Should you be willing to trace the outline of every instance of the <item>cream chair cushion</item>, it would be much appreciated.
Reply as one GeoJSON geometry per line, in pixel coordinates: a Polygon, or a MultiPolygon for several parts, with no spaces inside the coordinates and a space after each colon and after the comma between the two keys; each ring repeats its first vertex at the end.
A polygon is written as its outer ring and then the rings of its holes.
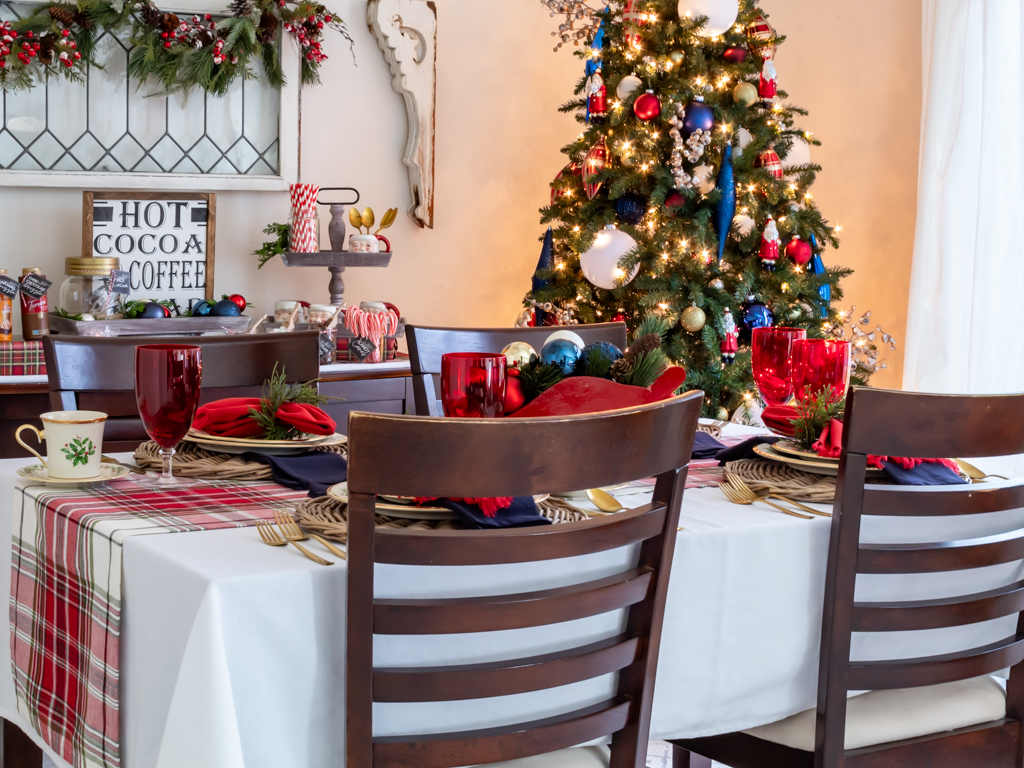
{"type": "MultiPolygon", "coordinates": [[[[933,734],[1000,719],[1005,716],[1005,694],[1001,686],[990,676],[976,678],[927,687],[874,691],[848,699],[845,739],[845,749],[849,750],[933,734]]],[[[804,751],[814,751],[816,710],[810,709],[778,722],[754,728],[743,732],[762,739],[804,751]]]]}
{"type": "Polygon", "coordinates": [[[608,746],[589,746],[587,747],[576,747],[520,759],[490,764],[488,768],[608,768],[610,759],[610,752],[608,746]]]}

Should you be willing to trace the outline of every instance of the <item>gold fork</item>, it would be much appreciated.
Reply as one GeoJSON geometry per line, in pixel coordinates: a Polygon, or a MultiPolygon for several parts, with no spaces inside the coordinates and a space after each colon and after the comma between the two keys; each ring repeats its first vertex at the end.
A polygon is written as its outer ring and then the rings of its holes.
{"type": "Polygon", "coordinates": [[[832,517],[831,513],[819,511],[801,503],[786,497],[771,493],[763,494],[757,493],[740,478],[730,474],[727,480],[737,491],[741,495],[752,500],[763,500],[767,498],[771,498],[788,503],[804,511],[813,515],[825,517],[832,517]]]}
{"type": "Polygon", "coordinates": [[[314,554],[294,541],[289,541],[280,537],[270,521],[257,521],[256,527],[261,537],[265,543],[271,546],[284,546],[289,543],[293,545],[309,559],[321,565],[332,565],[333,563],[314,554]]]}
{"type": "Polygon", "coordinates": [[[299,541],[306,541],[311,538],[318,542],[336,556],[342,559],[347,559],[347,553],[340,549],[328,541],[316,534],[308,534],[303,531],[289,514],[281,510],[274,510],[275,519],[285,539],[292,542],[299,541]]]}
{"type": "MultiPolygon", "coordinates": [[[[745,497],[732,485],[727,481],[719,486],[725,496],[733,503],[743,505],[752,505],[755,500],[745,497]]],[[[756,499],[765,503],[786,514],[796,517],[807,519],[814,519],[810,516],[795,512],[765,499],[756,499]]]]}

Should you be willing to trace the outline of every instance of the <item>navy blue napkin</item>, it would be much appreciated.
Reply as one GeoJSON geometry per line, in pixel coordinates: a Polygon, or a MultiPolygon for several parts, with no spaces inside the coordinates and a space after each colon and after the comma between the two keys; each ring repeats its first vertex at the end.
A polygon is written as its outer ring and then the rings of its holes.
{"type": "Polygon", "coordinates": [[[717,454],[725,448],[724,444],[720,442],[709,434],[702,431],[697,431],[691,455],[691,460],[699,460],[716,458],[717,454]]]}
{"type": "Polygon", "coordinates": [[[886,476],[891,482],[901,485],[924,486],[965,484],[969,482],[963,478],[951,469],[941,464],[930,462],[922,463],[909,470],[905,469],[890,461],[882,461],[883,469],[886,476]]]}
{"type": "Polygon", "coordinates": [[[738,444],[720,451],[715,456],[718,460],[720,466],[724,466],[728,462],[736,461],[742,459],[750,459],[759,458],[753,451],[754,447],[765,444],[774,444],[782,438],[775,436],[760,435],[751,438],[738,444]]]}
{"type": "Polygon", "coordinates": [[[341,454],[326,452],[310,452],[292,456],[269,456],[253,453],[244,453],[241,459],[269,465],[274,482],[294,490],[308,490],[310,499],[326,495],[327,487],[347,480],[347,461],[341,454]]]}
{"type": "Polygon", "coordinates": [[[456,513],[464,524],[470,528],[481,529],[534,526],[551,524],[551,520],[540,515],[532,496],[515,497],[511,506],[497,511],[494,517],[486,517],[478,505],[446,499],[438,499],[435,503],[456,513]]]}

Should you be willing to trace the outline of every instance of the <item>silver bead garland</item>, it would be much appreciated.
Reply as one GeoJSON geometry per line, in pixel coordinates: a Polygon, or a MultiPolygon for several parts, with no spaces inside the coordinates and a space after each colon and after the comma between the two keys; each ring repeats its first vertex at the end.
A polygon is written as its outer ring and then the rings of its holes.
{"type": "Polygon", "coordinates": [[[571,42],[576,46],[590,38],[596,33],[601,21],[600,17],[601,9],[591,8],[585,0],[541,0],[541,4],[548,8],[552,17],[560,14],[565,16],[565,20],[559,26],[558,31],[550,33],[559,40],[553,50],[557,52],[562,46],[571,42]]]}
{"type": "Polygon", "coordinates": [[[668,120],[672,127],[669,132],[670,137],[673,141],[673,148],[670,159],[670,166],[674,182],[677,189],[692,189],[695,185],[693,177],[683,169],[683,159],[691,163],[696,163],[703,155],[711,140],[711,131],[695,130],[684,142],[681,131],[685,118],[685,106],[677,103],[675,114],[668,120]]]}

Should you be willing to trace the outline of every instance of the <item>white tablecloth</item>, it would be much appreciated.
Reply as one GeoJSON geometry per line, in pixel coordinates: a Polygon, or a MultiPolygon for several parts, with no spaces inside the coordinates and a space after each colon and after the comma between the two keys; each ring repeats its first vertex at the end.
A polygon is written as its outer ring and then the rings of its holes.
{"type": "MultiPolygon", "coordinates": [[[[294,551],[265,547],[252,529],[131,537],[124,547],[124,613],[122,647],[122,748],[125,768],[274,768],[300,766],[337,768],[344,755],[345,562],[322,568],[294,551]]],[[[696,736],[754,727],[814,706],[817,662],[829,519],[794,519],[760,504],[750,507],[730,505],[716,488],[687,490],[670,585],[652,723],[652,738],[696,736]]],[[[608,575],[636,557],[633,548],[583,558],[508,567],[436,568],[377,567],[378,596],[466,595],[547,587],[608,575]]],[[[529,656],[621,632],[622,617],[613,614],[535,630],[435,638],[381,637],[375,644],[379,664],[464,663],[516,655],[529,656]]],[[[374,728],[378,734],[468,729],[545,716],[606,698],[613,683],[607,678],[554,690],[465,703],[377,705],[374,728]]],[[[897,583],[864,580],[858,587],[859,600],[974,592],[1019,577],[1019,562],[965,578],[961,573],[906,577],[897,583]]],[[[976,645],[1013,633],[1011,620],[925,634],[930,647],[911,646],[903,632],[854,643],[859,657],[916,655],[976,645]]],[[[962,536],[965,530],[946,521],[911,517],[905,520],[868,520],[865,539],[922,542],[962,536]]],[[[968,520],[982,534],[1024,525],[1024,510],[968,520]]],[[[19,460],[0,461],[0,505],[11,504],[19,460]]],[[[23,725],[16,711],[10,672],[0,675],[0,715],[23,725]]],[[[0,571],[0,589],[9,592],[10,548],[4,545],[0,571]]],[[[10,508],[0,508],[0,541],[10,541],[10,508]]],[[[9,670],[9,642],[2,642],[0,665],[9,670]]],[[[644,503],[646,495],[622,496],[627,505],[644,503]]]]}

